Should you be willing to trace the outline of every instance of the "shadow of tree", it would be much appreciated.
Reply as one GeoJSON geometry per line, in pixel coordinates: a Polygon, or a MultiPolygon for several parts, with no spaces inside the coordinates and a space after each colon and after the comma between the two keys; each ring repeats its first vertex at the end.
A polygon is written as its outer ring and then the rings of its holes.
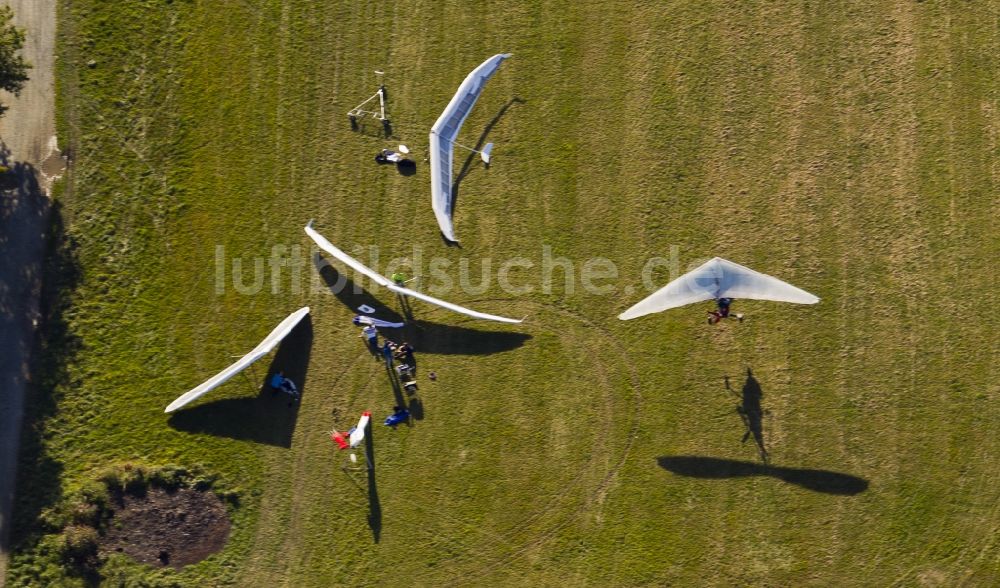
{"type": "MultiPolygon", "coordinates": [[[[76,253],[76,242],[67,234],[60,202],[51,203],[38,185],[32,165],[14,164],[16,201],[5,191],[2,217],[6,220],[27,214],[42,224],[48,214],[48,223],[42,235],[34,234],[30,238],[41,240],[45,251],[42,265],[32,262],[19,268],[11,283],[18,282],[39,295],[36,335],[33,340],[19,337],[15,340],[8,323],[15,320],[30,321],[36,317],[16,316],[19,306],[2,302],[4,343],[17,346],[3,351],[9,360],[16,354],[21,357],[14,373],[3,373],[5,390],[16,383],[8,378],[26,378],[25,372],[32,374],[25,388],[24,408],[18,455],[17,489],[13,496],[14,506],[10,523],[10,542],[15,548],[35,540],[43,533],[51,530],[38,523],[40,514],[59,500],[62,494],[61,475],[64,465],[47,453],[45,445],[45,423],[56,415],[59,401],[66,390],[75,385],[68,370],[82,346],[82,342],[74,332],[68,318],[74,294],[83,275],[76,253]]],[[[2,264],[17,263],[6,240],[0,246],[2,264]]],[[[4,239],[13,238],[18,248],[25,247],[15,232],[4,231],[4,239]]],[[[33,222],[26,226],[34,227],[39,223],[33,222]]]]}
{"type": "Polygon", "coordinates": [[[841,495],[854,495],[865,491],[869,485],[868,480],[848,474],[824,470],[789,468],[736,460],[694,456],[666,456],[657,458],[659,466],[677,475],[708,479],[721,479],[758,476],[772,477],[812,491],[841,495]]]}
{"type": "Polygon", "coordinates": [[[290,403],[289,396],[283,393],[274,394],[268,384],[268,375],[281,371],[297,385],[301,397],[306,393],[306,380],[313,339],[313,331],[311,319],[308,314],[281,343],[253,397],[225,399],[202,404],[173,413],[168,421],[169,426],[181,431],[206,434],[289,448],[296,424],[300,402],[290,403]]]}

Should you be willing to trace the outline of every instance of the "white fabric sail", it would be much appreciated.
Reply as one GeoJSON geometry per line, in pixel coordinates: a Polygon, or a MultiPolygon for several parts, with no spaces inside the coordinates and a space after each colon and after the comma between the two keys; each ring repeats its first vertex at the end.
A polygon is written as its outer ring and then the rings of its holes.
{"type": "Polygon", "coordinates": [[[452,99],[432,127],[429,137],[430,141],[430,173],[432,181],[432,206],[442,233],[448,240],[456,242],[452,218],[453,206],[452,184],[453,152],[454,143],[462,124],[466,119],[487,82],[495,73],[503,61],[513,54],[506,53],[494,55],[482,63],[467,76],[452,99]]]}
{"type": "Polygon", "coordinates": [[[405,296],[410,296],[447,309],[476,318],[507,323],[521,323],[523,319],[513,319],[479,312],[426,295],[398,285],[349,256],[312,228],[312,219],[305,228],[306,234],[323,250],[358,272],[368,277],[378,284],[392,291],[405,296]]]}
{"type": "Polygon", "coordinates": [[[363,442],[365,438],[366,432],[370,419],[370,412],[365,411],[358,421],[358,423],[350,433],[349,438],[349,444],[351,448],[355,448],[363,442]]]}
{"type": "Polygon", "coordinates": [[[392,322],[379,319],[372,317],[359,315],[355,317],[353,322],[357,325],[369,325],[381,328],[401,328],[406,325],[402,322],[392,322]]]}
{"type": "Polygon", "coordinates": [[[165,413],[170,413],[190,403],[225,382],[274,349],[297,325],[310,311],[309,307],[303,307],[288,316],[259,344],[250,352],[242,357],[234,363],[197,387],[183,394],[166,407],[165,413]]]}
{"type": "Polygon", "coordinates": [[[619,315],[619,320],[628,320],[697,302],[725,298],[765,300],[801,304],[814,304],[820,301],[818,297],[776,278],[724,259],[717,257],[674,280],[619,315]]]}

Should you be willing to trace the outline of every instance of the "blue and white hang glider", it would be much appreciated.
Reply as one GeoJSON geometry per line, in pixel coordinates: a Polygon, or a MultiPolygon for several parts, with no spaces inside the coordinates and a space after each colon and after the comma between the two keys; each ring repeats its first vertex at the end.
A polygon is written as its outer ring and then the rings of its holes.
{"type": "Polygon", "coordinates": [[[259,344],[250,352],[222,371],[200,385],[180,396],[165,408],[165,413],[170,413],[184,406],[224,383],[275,348],[298,324],[310,311],[309,307],[303,307],[288,316],[259,344]]]}
{"type": "Polygon", "coordinates": [[[471,317],[507,323],[521,323],[523,319],[513,319],[479,312],[444,301],[398,285],[389,279],[381,275],[349,256],[312,228],[312,219],[305,228],[306,234],[324,251],[359,273],[366,276],[376,283],[398,294],[415,298],[471,317]]]}
{"type": "Polygon", "coordinates": [[[619,315],[619,320],[627,320],[698,302],[725,298],[762,300],[806,304],[816,304],[820,299],[814,295],[776,278],[724,259],[717,257],[674,280],[619,315]]]}
{"type": "MultiPolygon", "coordinates": [[[[432,206],[442,233],[449,241],[456,242],[452,218],[454,201],[452,187],[453,154],[456,138],[461,127],[483,90],[487,81],[493,76],[504,60],[508,59],[512,54],[507,53],[494,55],[485,61],[470,73],[459,87],[455,95],[432,127],[430,134],[430,173],[432,181],[432,206]]],[[[491,142],[479,153],[484,162],[489,163],[490,153],[493,147],[491,142]]]]}

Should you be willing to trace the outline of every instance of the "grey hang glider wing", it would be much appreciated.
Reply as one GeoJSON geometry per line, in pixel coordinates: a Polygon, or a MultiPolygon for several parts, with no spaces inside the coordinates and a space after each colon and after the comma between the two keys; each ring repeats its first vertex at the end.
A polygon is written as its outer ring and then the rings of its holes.
{"type": "Polygon", "coordinates": [[[619,320],[628,320],[649,314],[698,302],[722,298],[749,299],[805,304],[814,304],[820,301],[818,297],[781,280],[727,260],[717,257],[679,277],[619,315],[619,320]]]}

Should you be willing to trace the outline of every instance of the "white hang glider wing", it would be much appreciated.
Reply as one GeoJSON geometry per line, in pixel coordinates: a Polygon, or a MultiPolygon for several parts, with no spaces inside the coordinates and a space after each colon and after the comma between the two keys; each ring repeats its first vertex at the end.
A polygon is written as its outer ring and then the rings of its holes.
{"type": "Polygon", "coordinates": [[[801,304],[814,304],[820,301],[818,297],[776,278],[724,259],[717,257],[674,280],[619,315],[619,320],[628,320],[697,302],[725,298],[765,300],[801,304]]]}
{"type": "MultiPolygon", "coordinates": [[[[508,53],[495,55],[485,61],[470,73],[459,87],[454,96],[433,126],[430,132],[430,173],[432,180],[432,204],[441,232],[450,241],[456,241],[452,219],[453,205],[452,182],[453,150],[458,132],[470,112],[488,80],[493,76],[503,61],[513,55],[508,53]]],[[[489,162],[489,148],[484,153],[484,161],[489,162]]]]}
{"type": "Polygon", "coordinates": [[[405,326],[405,324],[401,322],[392,322],[379,319],[373,317],[358,315],[353,319],[354,325],[368,325],[380,328],[401,328],[405,326]]]}
{"type": "Polygon", "coordinates": [[[274,349],[295,327],[309,312],[309,307],[303,307],[288,316],[259,344],[250,352],[225,369],[197,387],[187,392],[175,400],[165,409],[165,413],[170,413],[190,403],[225,382],[274,349]]]}
{"type": "Polygon", "coordinates": [[[312,220],[304,229],[306,234],[323,250],[359,273],[365,275],[378,284],[392,291],[405,296],[410,296],[447,309],[476,318],[507,323],[519,323],[523,321],[479,312],[432,297],[398,285],[367,267],[349,256],[312,228],[312,220]]]}

